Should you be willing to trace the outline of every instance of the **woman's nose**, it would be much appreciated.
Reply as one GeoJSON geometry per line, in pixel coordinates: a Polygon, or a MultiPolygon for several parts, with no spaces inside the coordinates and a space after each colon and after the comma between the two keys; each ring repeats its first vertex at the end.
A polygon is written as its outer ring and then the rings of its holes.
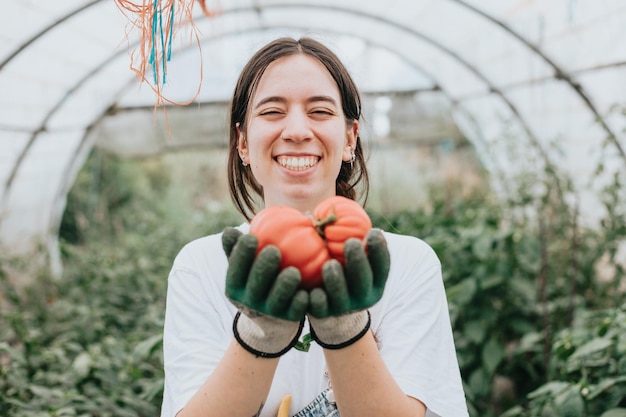
{"type": "Polygon", "coordinates": [[[312,133],[307,115],[304,111],[290,111],[284,119],[284,125],[281,137],[284,140],[288,140],[296,142],[306,141],[312,139],[312,133]]]}

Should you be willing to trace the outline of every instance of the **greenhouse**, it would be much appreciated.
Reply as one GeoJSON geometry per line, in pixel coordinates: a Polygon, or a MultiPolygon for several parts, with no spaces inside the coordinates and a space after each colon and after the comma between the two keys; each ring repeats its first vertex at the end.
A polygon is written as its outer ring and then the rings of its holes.
{"type": "Polygon", "coordinates": [[[162,331],[167,275],[176,255],[186,242],[246,221],[233,208],[226,175],[229,142],[228,110],[235,83],[245,63],[259,47],[278,37],[312,37],[329,46],[346,64],[364,99],[361,138],[369,165],[371,187],[366,207],[375,227],[424,238],[440,257],[465,396],[470,416],[626,416],[626,42],[626,3],[619,0],[369,0],[228,0],[211,2],[188,0],[66,0],[59,2],[5,0],[0,27],[0,368],[0,415],[13,416],[158,416],[163,390],[162,331]]]}

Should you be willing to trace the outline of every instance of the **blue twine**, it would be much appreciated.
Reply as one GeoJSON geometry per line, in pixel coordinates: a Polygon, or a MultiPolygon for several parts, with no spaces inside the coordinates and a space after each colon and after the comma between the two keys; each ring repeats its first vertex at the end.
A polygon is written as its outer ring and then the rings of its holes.
{"type": "Polygon", "coordinates": [[[151,51],[149,59],[149,63],[152,67],[153,75],[153,80],[154,84],[157,84],[157,78],[156,55],[156,45],[155,41],[158,21],[158,15],[159,13],[157,7],[157,1],[154,1],[153,6],[152,26],[151,37],[151,51]]]}
{"type": "Polygon", "coordinates": [[[166,61],[165,56],[166,58],[165,45],[165,39],[163,31],[162,13],[162,9],[160,9],[159,12],[159,27],[161,46],[161,51],[162,57],[161,55],[162,77],[162,83],[165,84],[166,80],[166,61]]]}
{"type": "Polygon", "coordinates": [[[153,81],[155,85],[158,83],[157,39],[160,40],[161,54],[162,84],[166,84],[166,62],[171,61],[174,22],[175,12],[174,7],[174,3],[172,3],[169,18],[170,25],[169,32],[166,37],[164,32],[163,19],[163,12],[160,1],[154,0],[151,36],[151,49],[149,59],[149,64],[151,65],[153,73],[153,81]]]}
{"type": "Polygon", "coordinates": [[[167,56],[167,61],[171,61],[172,45],[173,36],[174,20],[175,12],[174,14],[175,1],[171,6],[170,15],[170,25],[169,40],[167,56]]]}

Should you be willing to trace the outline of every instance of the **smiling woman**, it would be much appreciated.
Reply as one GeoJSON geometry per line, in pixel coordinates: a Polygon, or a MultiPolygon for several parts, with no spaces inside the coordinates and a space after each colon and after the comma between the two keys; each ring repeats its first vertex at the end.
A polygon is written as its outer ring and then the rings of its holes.
{"type": "MultiPolygon", "coordinates": [[[[358,133],[361,110],[361,99],[357,88],[349,74],[335,55],[326,53],[317,42],[303,38],[300,43],[278,42],[270,43],[264,51],[259,51],[243,69],[234,93],[230,117],[230,148],[228,172],[233,199],[238,209],[249,219],[255,208],[251,192],[265,197],[267,191],[262,181],[272,181],[269,165],[260,164],[263,141],[273,143],[267,157],[285,169],[273,171],[283,186],[305,184],[312,176],[300,174],[300,167],[308,166],[327,182],[317,185],[318,189],[309,191],[318,196],[307,202],[304,196],[297,196],[299,208],[311,210],[325,197],[334,193],[355,199],[357,187],[362,182],[363,202],[367,199],[369,183],[362,146],[358,133]],[[240,159],[252,165],[250,169],[240,170],[240,159]],[[327,146],[329,141],[339,142],[341,150],[327,146]],[[325,140],[312,141],[312,137],[317,134],[325,140]],[[332,189],[320,190],[331,183],[336,185],[332,189]],[[248,106],[247,101],[250,97],[253,102],[248,106]],[[298,170],[287,169],[298,165],[298,170]],[[327,170],[339,170],[333,174],[327,170]]],[[[304,187],[295,187],[294,193],[304,192],[304,187]]],[[[279,193],[272,198],[281,198],[279,193]]]]}
{"type": "Polygon", "coordinates": [[[194,241],[185,246],[177,257],[169,275],[164,338],[165,383],[162,416],[275,416],[284,397],[291,397],[290,414],[299,417],[320,416],[455,417],[468,415],[452,334],[440,263],[432,248],[419,239],[370,228],[369,217],[346,215],[339,201],[357,204],[358,191],[367,196],[368,176],[359,135],[361,100],[353,79],[334,53],[316,40],[279,38],[262,47],[244,67],[237,83],[231,105],[228,171],[231,196],[237,208],[254,226],[253,231],[248,223],[194,241]],[[297,267],[280,264],[296,252],[317,255],[328,252],[315,285],[305,285],[303,272],[317,265],[319,255],[300,259],[297,267]],[[318,207],[316,215],[335,223],[326,226],[327,236],[318,237],[313,222],[306,217],[318,207]],[[269,208],[272,236],[252,232],[265,227],[269,208]],[[357,236],[345,230],[355,230],[353,219],[367,228],[357,236]],[[266,209],[258,213],[253,198],[260,197],[266,209]],[[283,235],[289,245],[269,245],[283,235]],[[307,239],[294,237],[304,227],[307,239]]]}
{"type": "Polygon", "coordinates": [[[250,165],[253,176],[263,191],[263,199],[266,206],[283,205],[292,206],[303,212],[312,211],[321,201],[335,194],[335,183],[343,162],[350,162],[358,135],[358,120],[346,120],[341,105],[341,98],[335,82],[326,68],[318,60],[301,54],[281,58],[270,64],[265,71],[252,97],[251,112],[243,122],[238,125],[238,149],[241,160],[250,165]]]}

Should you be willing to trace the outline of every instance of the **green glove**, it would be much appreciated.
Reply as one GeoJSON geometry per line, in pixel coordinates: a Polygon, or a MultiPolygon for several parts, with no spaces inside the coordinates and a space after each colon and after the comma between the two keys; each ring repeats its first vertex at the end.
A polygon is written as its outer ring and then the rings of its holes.
{"type": "Polygon", "coordinates": [[[262,357],[279,357],[295,345],[301,332],[309,298],[306,292],[298,289],[300,278],[299,271],[295,268],[287,268],[279,273],[280,251],[274,246],[265,247],[256,257],[258,241],[254,235],[243,235],[234,228],[228,228],[223,231],[222,239],[223,247],[229,261],[226,277],[226,296],[239,310],[234,320],[233,327],[235,338],[249,352],[262,357]]]}
{"type": "Polygon", "coordinates": [[[313,338],[324,348],[337,349],[351,345],[367,333],[370,325],[370,317],[367,309],[379,301],[382,296],[390,267],[390,257],[384,237],[380,230],[374,228],[367,234],[365,243],[368,253],[358,239],[349,239],[345,245],[345,271],[337,260],[328,261],[323,268],[324,289],[319,288],[312,291],[310,296],[309,319],[313,338]]]}

